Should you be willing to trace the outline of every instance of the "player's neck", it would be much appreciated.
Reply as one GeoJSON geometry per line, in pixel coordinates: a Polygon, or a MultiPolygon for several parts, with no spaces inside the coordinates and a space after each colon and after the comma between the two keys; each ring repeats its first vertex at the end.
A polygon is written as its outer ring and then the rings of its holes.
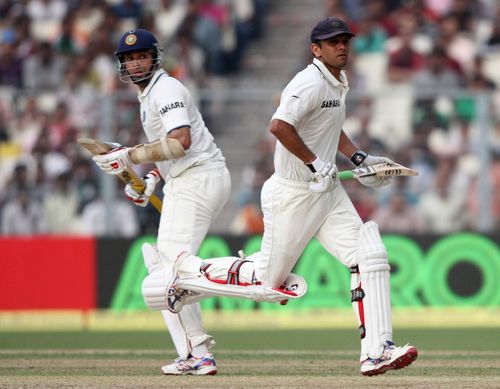
{"type": "Polygon", "coordinates": [[[341,82],[341,70],[343,69],[339,68],[333,67],[326,64],[325,65],[331,74],[340,82],[341,82]]]}

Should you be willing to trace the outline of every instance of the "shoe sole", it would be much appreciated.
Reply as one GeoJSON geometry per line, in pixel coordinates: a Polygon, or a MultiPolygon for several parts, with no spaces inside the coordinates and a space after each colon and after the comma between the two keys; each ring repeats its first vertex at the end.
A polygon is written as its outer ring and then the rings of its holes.
{"type": "Polygon", "coordinates": [[[189,371],[174,373],[166,373],[161,370],[161,374],[164,375],[168,375],[166,376],[173,375],[175,376],[180,375],[210,375],[212,376],[217,374],[217,370],[211,370],[207,372],[189,371]]]}
{"type": "Polygon", "coordinates": [[[399,357],[389,364],[378,369],[364,372],[360,373],[365,376],[372,376],[384,374],[387,370],[398,370],[406,367],[416,360],[418,356],[418,352],[416,348],[410,348],[407,352],[399,357]]]}

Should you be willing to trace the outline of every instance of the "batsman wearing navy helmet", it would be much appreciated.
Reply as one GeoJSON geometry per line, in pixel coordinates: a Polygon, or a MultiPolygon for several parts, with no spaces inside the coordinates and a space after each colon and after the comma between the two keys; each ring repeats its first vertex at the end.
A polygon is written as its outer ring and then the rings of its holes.
{"type": "MultiPolygon", "coordinates": [[[[311,50],[314,55],[314,61],[291,80],[282,93],[280,103],[270,122],[269,130],[277,139],[274,161],[275,173],[263,184],[261,200],[265,228],[260,251],[245,258],[243,263],[236,257],[202,261],[194,255],[181,255],[174,265],[175,277],[170,286],[200,293],[200,275],[219,282],[236,278],[243,281],[238,287],[247,288],[244,284],[257,283],[274,288],[291,285],[297,289],[305,289],[301,278],[289,284],[290,273],[310,239],[316,238],[326,250],[351,270],[351,301],[358,320],[361,339],[360,371],[364,375],[376,375],[408,366],[418,357],[417,349],[410,345],[398,347],[393,343],[389,284],[390,268],[386,249],[381,239],[377,224],[372,221],[363,223],[339,180],[335,162],[338,151],[347,156],[355,166],[366,166],[393,161],[384,157],[373,156],[357,148],[343,129],[346,109],[346,96],[349,89],[345,68],[348,64],[351,39],[355,36],[345,21],[334,16],[318,22],[311,31],[311,50]]],[[[366,177],[359,181],[374,189],[391,183],[391,177],[366,177]]],[[[230,295],[222,290],[219,294],[230,295]]],[[[229,289],[234,285],[225,285],[229,289]]]]}
{"type": "MultiPolygon", "coordinates": [[[[144,260],[149,272],[149,279],[154,281],[157,276],[171,278],[174,260],[182,251],[197,252],[211,225],[229,198],[231,182],[223,155],[217,146],[189,92],[178,80],[168,75],[161,67],[162,50],[155,36],[147,30],[137,29],[123,33],[115,53],[118,59],[119,76],[122,81],[133,83],[137,87],[141,121],[148,143],[127,147],[117,147],[106,154],[95,156],[94,160],[101,169],[110,174],[119,174],[133,164],[153,163],[157,166],[144,177],[146,188],[143,193],[137,193],[131,185],[125,186],[125,196],[136,205],[145,207],[157,184],[163,179],[163,203],[156,245],[144,244],[143,248],[144,260]]],[[[179,315],[163,309],[162,313],[179,356],[174,362],[161,368],[162,373],[168,375],[214,375],[217,371],[215,360],[209,350],[214,343],[212,337],[204,332],[199,304],[195,303],[186,306],[179,315]]],[[[149,284],[143,285],[143,295],[148,304],[154,306],[158,302],[149,284]]]]}

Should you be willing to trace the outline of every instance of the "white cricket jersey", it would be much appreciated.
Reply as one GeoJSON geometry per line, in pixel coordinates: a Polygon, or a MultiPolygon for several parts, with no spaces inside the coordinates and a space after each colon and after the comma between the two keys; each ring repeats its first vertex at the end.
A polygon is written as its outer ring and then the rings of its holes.
{"type": "MultiPolygon", "coordinates": [[[[335,162],[340,134],[342,129],[345,117],[345,98],[349,88],[345,72],[341,72],[340,81],[335,78],[321,61],[314,59],[312,63],[294,77],[283,90],[281,97],[280,104],[272,118],[281,120],[293,126],[308,148],[323,161],[335,162]]],[[[275,174],[283,178],[298,181],[311,181],[311,172],[301,160],[289,151],[278,141],[276,147],[274,160],[275,168],[275,174]]]]}
{"type": "Polygon", "coordinates": [[[148,140],[152,142],[180,127],[190,127],[191,137],[191,145],[185,156],[176,160],[156,162],[158,168],[165,179],[168,175],[175,177],[190,167],[213,162],[223,162],[224,158],[221,151],[216,145],[213,137],[207,128],[200,113],[197,108],[190,93],[181,82],[167,74],[164,70],[160,69],[154,75],[144,91],[139,93],[141,121],[148,140]]]}

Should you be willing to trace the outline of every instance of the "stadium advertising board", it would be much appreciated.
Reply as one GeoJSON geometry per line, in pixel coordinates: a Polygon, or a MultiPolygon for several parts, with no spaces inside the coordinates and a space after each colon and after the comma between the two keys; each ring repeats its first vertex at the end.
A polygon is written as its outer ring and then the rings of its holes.
{"type": "MultiPolygon", "coordinates": [[[[2,290],[0,297],[0,310],[79,309],[110,308],[117,311],[146,309],[140,290],[142,281],[146,275],[146,269],[143,263],[141,249],[142,243],[155,241],[153,236],[144,236],[134,240],[55,237],[31,238],[0,238],[0,267],[0,283],[2,290]]],[[[497,286],[497,281],[500,277],[500,239],[471,233],[461,233],[447,236],[418,236],[384,235],[383,239],[388,251],[391,268],[392,303],[394,307],[441,306],[463,306],[500,307],[500,290],[497,286]]],[[[206,310],[251,310],[257,307],[261,310],[333,308],[350,306],[350,279],[348,270],[323,249],[314,239],[306,248],[294,271],[304,276],[308,283],[308,293],[302,298],[291,302],[285,307],[275,304],[257,304],[248,300],[224,298],[214,298],[203,301],[201,306],[206,310]]],[[[242,247],[247,254],[258,251],[261,237],[208,236],[198,253],[204,258],[234,255],[242,247]]]]}

